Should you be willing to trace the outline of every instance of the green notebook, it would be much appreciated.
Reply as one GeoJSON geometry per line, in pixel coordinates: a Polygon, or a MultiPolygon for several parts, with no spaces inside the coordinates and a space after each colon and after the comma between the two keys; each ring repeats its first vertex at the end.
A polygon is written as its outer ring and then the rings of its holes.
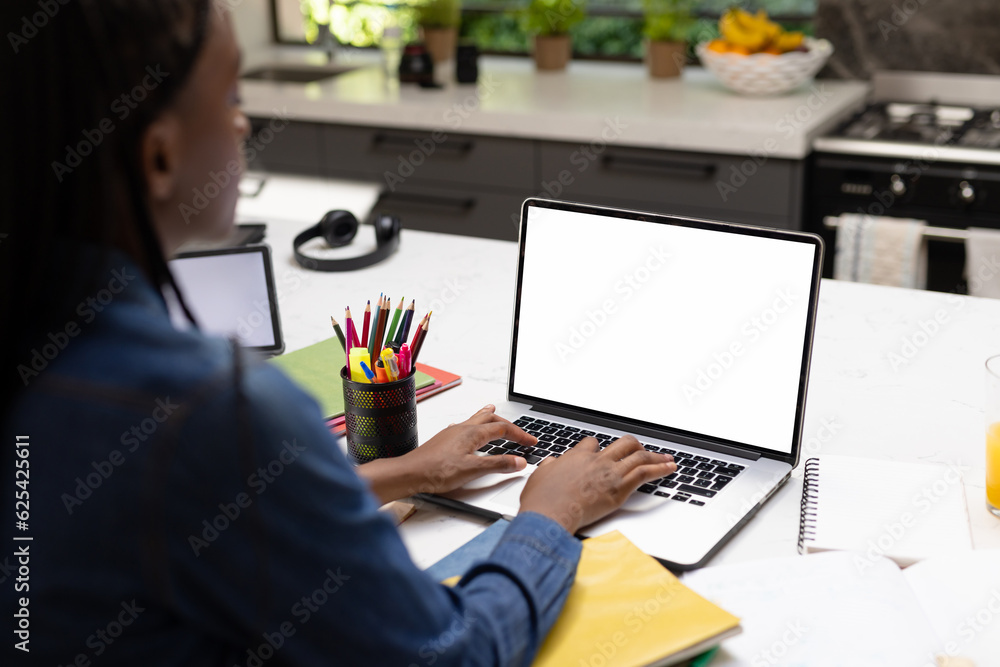
{"type": "MultiPolygon", "coordinates": [[[[342,416],[345,412],[341,377],[340,372],[345,363],[345,351],[335,335],[328,339],[296,351],[272,358],[268,361],[277,366],[317,400],[326,419],[342,416]]],[[[415,380],[417,389],[433,384],[434,378],[417,370],[415,380]]]]}

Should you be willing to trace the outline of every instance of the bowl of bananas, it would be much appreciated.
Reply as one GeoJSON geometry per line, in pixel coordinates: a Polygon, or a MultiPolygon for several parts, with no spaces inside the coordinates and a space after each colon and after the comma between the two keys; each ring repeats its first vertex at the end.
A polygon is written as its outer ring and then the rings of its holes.
{"type": "Polygon", "coordinates": [[[753,14],[734,7],[724,14],[719,22],[720,38],[697,45],[696,52],[701,61],[725,86],[738,93],[758,96],[779,95],[791,91],[805,83],[821,69],[833,52],[833,48],[828,40],[805,37],[801,32],[785,31],[781,26],[769,19],[763,10],[753,14]]]}

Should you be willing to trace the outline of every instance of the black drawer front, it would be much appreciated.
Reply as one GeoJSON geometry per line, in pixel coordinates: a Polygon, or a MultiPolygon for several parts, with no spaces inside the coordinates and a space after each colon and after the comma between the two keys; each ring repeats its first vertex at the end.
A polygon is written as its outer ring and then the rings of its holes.
{"type": "Polygon", "coordinates": [[[559,198],[611,198],[620,202],[632,202],[632,207],[703,217],[723,217],[730,211],[743,222],[761,222],[772,218],[781,221],[797,220],[799,202],[796,179],[801,170],[791,161],[775,159],[764,160],[762,165],[752,157],[684,153],[611,146],[596,154],[579,145],[545,142],[541,148],[542,190],[551,196],[560,191],[559,198]]]}
{"type": "Polygon", "coordinates": [[[375,207],[376,211],[391,213],[400,217],[404,229],[413,229],[504,240],[517,240],[520,208],[524,198],[520,196],[477,192],[457,189],[423,188],[398,189],[394,192],[384,191],[375,207]]]}
{"type": "Polygon", "coordinates": [[[249,168],[254,170],[286,172],[318,176],[324,173],[324,159],[322,149],[322,125],[309,123],[291,122],[278,118],[253,118],[251,122],[251,133],[245,144],[245,149],[249,168]]]}
{"type": "Polygon", "coordinates": [[[405,189],[405,183],[427,183],[445,186],[456,184],[476,185],[496,189],[531,190],[534,186],[534,144],[530,141],[457,134],[444,130],[435,132],[338,126],[325,126],[324,131],[324,146],[330,176],[375,177],[390,190],[405,189]]]}

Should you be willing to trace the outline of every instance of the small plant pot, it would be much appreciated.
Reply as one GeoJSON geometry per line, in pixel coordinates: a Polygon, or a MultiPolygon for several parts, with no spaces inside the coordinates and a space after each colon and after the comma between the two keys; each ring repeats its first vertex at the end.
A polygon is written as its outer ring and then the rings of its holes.
{"type": "Polygon", "coordinates": [[[455,59],[458,32],[457,28],[452,27],[442,28],[436,28],[421,26],[421,30],[423,35],[423,41],[434,63],[437,64],[455,59]]]}
{"type": "Polygon", "coordinates": [[[671,78],[680,76],[686,59],[686,42],[655,41],[646,41],[646,61],[651,78],[671,78]]]}
{"type": "Polygon", "coordinates": [[[537,70],[555,71],[564,70],[571,59],[572,47],[571,37],[567,35],[535,35],[534,40],[534,58],[537,70]]]}

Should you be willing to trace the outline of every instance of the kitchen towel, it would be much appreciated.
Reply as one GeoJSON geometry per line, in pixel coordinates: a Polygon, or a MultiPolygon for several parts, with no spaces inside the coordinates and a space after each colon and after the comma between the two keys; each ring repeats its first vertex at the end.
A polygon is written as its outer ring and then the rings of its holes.
{"type": "Polygon", "coordinates": [[[976,228],[969,228],[965,246],[966,256],[965,273],[968,285],[968,293],[973,296],[993,298],[1000,298],[1000,276],[998,272],[1000,265],[1000,231],[994,229],[976,228]]]}
{"type": "Polygon", "coordinates": [[[834,279],[874,284],[921,289],[926,286],[927,264],[927,254],[924,233],[926,222],[919,220],[855,214],[842,214],[838,219],[834,271],[834,279]]]}

